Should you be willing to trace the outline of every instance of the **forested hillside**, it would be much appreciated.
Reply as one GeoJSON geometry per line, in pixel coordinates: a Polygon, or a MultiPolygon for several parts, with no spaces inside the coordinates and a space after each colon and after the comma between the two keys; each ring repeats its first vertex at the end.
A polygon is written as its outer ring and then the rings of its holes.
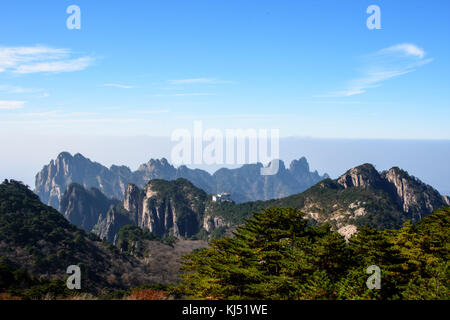
{"type": "Polygon", "coordinates": [[[408,221],[401,229],[380,231],[370,227],[363,227],[347,242],[338,232],[333,232],[327,224],[315,227],[309,225],[300,211],[290,208],[270,208],[254,214],[245,226],[239,227],[234,238],[225,238],[214,241],[210,248],[195,252],[187,256],[184,262],[183,284],[178,287],[178,293],[188,298],[201,299],[450,299],[449,248],[450,207],[436,211],[415,225],[408,221]],[[372,265],[377,265],[381,270],[381,289],[370,290],[366,285],[367,278],[366,269],[372,265]]]}

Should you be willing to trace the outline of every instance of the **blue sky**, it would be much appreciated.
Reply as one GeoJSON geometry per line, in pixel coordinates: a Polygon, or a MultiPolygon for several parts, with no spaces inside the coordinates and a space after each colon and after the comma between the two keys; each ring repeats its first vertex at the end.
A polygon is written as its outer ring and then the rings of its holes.
{"type": "Polygon", "coordinates": [[[281,136],[333,138],[450,139],[450,58],[450,1],[221,1],[18,1],[2,1],[0,10],[0,132],[21,135],[51,134],[128,135],[168,136],[177,128],[192,128],[194,120],[203,120],[205,128],[278,128],[281,136]],[[66,28],[67,8],[72,3],[81,8],[81,30],[70,30],[66,28]],[[381,30],[369,30],[366,26],[367,6],[377,4],[381,10],[381,30]]]}

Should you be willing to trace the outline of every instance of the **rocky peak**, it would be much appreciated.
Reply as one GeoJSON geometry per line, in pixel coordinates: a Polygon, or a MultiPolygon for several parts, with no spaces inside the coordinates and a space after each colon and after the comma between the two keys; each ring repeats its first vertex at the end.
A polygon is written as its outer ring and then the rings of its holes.
{"type": "Polygon", "coordinates": [[[373,165],[368,163],[356,167],[349,170],[344,174],[338,178],[337,183],[345,188],[356,187],[375,187],[379,186],[382,181],[380,175],[373,165]]]}
{"type": "Polygon", "coordinates": [[[136,185],[132,184],[128,184],[125,192],[123,204],[124,209],[131,213],[133,213],[131,216],[132,220],[137,224],[138,220],[138,218],[135,214],[142,210],[143,193],[142,192],[136,185]]]}
{"type": "Polygon", "coordinates": [[[137,226],[144,228],[159,236],[172,235],[178,237],[189,237],[197,233],[201,225],[201,220],[203,216],[204,206],[207,196],[205,192],[195,187],[192,183],[185,179],[180,179],[169,181],[158,179],[150,180],[142,191],[135,185],[129,184],[126,189],[124,204],[124,208],[128,213],[129,216],[137,226]]]}
{"type": "Polygon", "coordinates": [[[443,196],[443,199],[446,205],[449,206],[450,206],[450,197],[448,196],[443,196]]]}
{"type": "Polygon", "coordinates": [[[389,170],[382,172],[382,177],[388,181],[393,186],[398,197],[403,207],[404,211],[414,215],[415,214],[419,215],[418,217],[420,220],[422,212],[431,212],[446,204],[446,199],[439,194],[439,192],[430,186],[422,182],[418,179],[410,175],[405,171],[397,167],[394,167],[389,170]]]}
{"type": "Polygon", "coordinates": [[[118,200],[108,198],[97,189],[93,188],[87,190],[82,186],[76,183],[71,183],[61,197],[60,206],[60,211],[67,220],[88,232],[92,231],[93,227],[97,223],[99,216],[108,211],[110,207],[119,203],[118,200]]]}
{"type": "Polygon", "coordinates": [[[63,152],[60,153],[57,157],[57,159],[71,159],[73,158],[71,154],[68,152],[63,151],[63,152]]]}
{"type": "Polygon", "coordinates": [[[270,161],[267,167],[272,167],[273,163],[275,162],[273,161],[278,161],[278,170],[276,174],[283,174],[286,170],[286,168],[285,163],[281,160],[278,159],[270,161]]]}
{"type": "Polygon", "coordinates": [[[141,173],[140,181],[143,185],[151,179],[163,179],[172,180],[176,175],[176,168],[170,164],[168,162],[165,158],[160,159],[150,159],[147,163],[140,166],[137,171],[141,173]]]}
{"type": "Polygon", "coordinates": [[[298,173],[309,173],[310,171],[309,163],[308,163],[306,158],[304,157],[301,158],[297,160],[293,160],[290,164],[289,169],[291,172],[298,173]]]}
{"type": "Polygon", "coordinates": [[[301,158],[292,162],[289,170],[286,170],[284,163],[280,160],[278,174],[266,176],[261,175],[262,163],[244,165],[239,168],[231,169],[222,168],[211,174],[206,171],[198,169],[191,169],[185,166],[175,168],[165,158],[153,159],[142,165],[135,171],[131,171],[128,167],[112,165],[109,169],[101,164],[94,162],[78,153],[73,156],[67,152],[62,152],[36,175],[35,191],[43,202],[59,210],[59,203],[64,192],[70,183],[74,182],[89,188],[93,187],[99,189],[102,193],[111,198],[124,199],[125,190],[130,182],[142,189],[152,179],[174,180],[178,178],[185,178],[192,182],[195,186],[204,190],[209,193],[219,193],[224,191],[231,192],[233,201],[242,202],[278,198],[302,192],[327,176],[320,176],[317,172],[309,172],[309,166],[305,158],[301,158]]]}
{"type": "Polygon", "coordinates": [[[156,170],[160,170],[166,168],[173,168],[173,166],[169,164],[166,158],[162,158],[160,159],[151,159],[146,163],[141,165],[138,170],[141,171],[156,170]]]}
{"type": "Polygon", "coordinates": [[[129,175],[125,170],[120,174],[116,174],[98,163],[94,162],[78,153],[73,156],[67,152],[62,152],[36,175],[35,186],[35,191],[43,202],[59,210],[59,205],[63,194],[71,183],[77,183],[89,188],[93,187],[98,189],[109,197],[122,198],[125,186],[124,180],[129,180],[129,175]]]}

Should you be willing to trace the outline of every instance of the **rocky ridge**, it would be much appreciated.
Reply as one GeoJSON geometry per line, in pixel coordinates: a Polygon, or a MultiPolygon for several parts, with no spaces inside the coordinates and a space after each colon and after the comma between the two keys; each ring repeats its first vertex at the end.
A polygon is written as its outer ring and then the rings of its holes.
{"type": "Polygon", "coordinates": [[[212,175],[201,169],[191,169],[185,166],[175,168],[164,158],[158,160],[152,159],[147,163],[143,164],[134,172],[125,166],[112,166],[108,168],[85,157],[78,153],[73,156],[67,152],[62,152],[55,160],[51,160],[36,176],[35,183],[35,191],[43,202],[58,209],[62,196],[67,188],[72,183],[77,183],[88,189],[96,188],[109,198],[124,199],[125,192],[128,184],[133,184],[142,189],[151,179],[175,180],[179,178],[185,178],[192,182],[195,186],[204,190],[208,193],[230,192],[233,201],[240,202],[278,198],[301,192],[328,176],[322,176],[316,172],[310,172],[309,165],[304,157],[291,163],[289,169],[285,168],[284,163],[280,160],[280,168],[277,174],[272,176],[261,176],[260,171],[262,164],[248,164],[236,169],[220,169],[212,175]]]}

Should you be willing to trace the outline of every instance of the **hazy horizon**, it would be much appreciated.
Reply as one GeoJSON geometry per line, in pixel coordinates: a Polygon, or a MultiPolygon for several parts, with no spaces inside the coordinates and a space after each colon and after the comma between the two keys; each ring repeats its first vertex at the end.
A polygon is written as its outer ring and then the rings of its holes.
{"type": "MultiPolygon", "coordinates": [[[[325,172],[332,178],[336,178],[352,167],[365,163],[373,163],[378,171],[386,170],[392,167],[397,166],[407,171],[438,190],[442,195],[450,195],[450,174],[447,160],[450,156],[450,140],[395,140],[333,139],[299,138],[292,137],[288,138],[280,138],[280,157],[288,168],[291,161],[304,156],[308,161],[311,171],[317,170],[322,176],[325,172]]],[[[38,172],[61,152],[66,151],[72,154],[80,153],[84,156],[109,168],[112,165],[125,165],[134,171],[143,163],[147,163],[151,159],[166,158],[171,164],[171,149],[175,142],[171,142],[169,137],[103,137],[95,136],[57,137],[31,136],[24,140],[15,137],[13,145],[8,151],[8,158],[2,160],[0,164],[0,177],[20,180],[34,188],[34,178],[38,172]]],[[[186,164],[190,168],[199,168],[212,173],[221,167],[236,168],[242,165],[198,165],[186,164]]],[[[5,137],[1,137],[0,142],[4,142],[5,137]]]]}

